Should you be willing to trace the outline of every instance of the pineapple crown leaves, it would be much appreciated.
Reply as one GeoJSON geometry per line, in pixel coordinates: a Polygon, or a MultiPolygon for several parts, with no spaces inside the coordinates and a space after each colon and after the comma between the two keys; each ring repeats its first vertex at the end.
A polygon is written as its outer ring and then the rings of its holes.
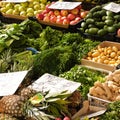
{"type": "MultiPolygon", "coordinates": [[[[60,116],[62,115],[60,114],[64,114],[62,113],[69,115],[68,108],[67,109],[67,104],[70,104],[68,103],[70,102],[65,99],[71,95],[71,94],[66,91],[63,91],[60,93],[55,94],[51,96],[48,96],[49,94],[48,90],[47,92],[43,93],[44,99],[41,100],[38,104],[39,105],[36,105],[37,108],[41,111],[46,112],[48,114],[55,116],[55,117],[60,116]]],[[[33,105],[34,107],[35,105],[33,105]]]]}

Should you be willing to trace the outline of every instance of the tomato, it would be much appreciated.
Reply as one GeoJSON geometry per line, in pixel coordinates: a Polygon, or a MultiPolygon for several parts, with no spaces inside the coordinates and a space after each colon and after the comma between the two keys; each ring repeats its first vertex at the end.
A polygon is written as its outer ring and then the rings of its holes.
{"type": "Polygon", "coordinates": [[[80,13],[80,17],[83,18],[85,18],[88,12],[89,11],[81,11],[80,13]]]}

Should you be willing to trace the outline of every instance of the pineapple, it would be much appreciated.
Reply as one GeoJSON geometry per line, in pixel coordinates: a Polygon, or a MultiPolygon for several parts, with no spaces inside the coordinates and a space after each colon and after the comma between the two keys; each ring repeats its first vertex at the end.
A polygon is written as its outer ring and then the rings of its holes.
{"type": "Polygon", "coordinates": [[[24,88],[20,91],[19,95],[24,97],[25,100],[27,100],[31,97],[35,95],[35,94],[38,92],[32,89],[27,87],[28,88],[24,88]]]}
{"type": "Polygon", "coordinates": [[[18,119],[8,114],[5,114],[1,113],[0,116],[0,120],[18,120],[18,119]]]}
{"type": "Polygon", "coordinates": [[[0,101],[0,112],[3,113],[9,114],[16,117],[20,117],[24,115],[24,104],[25,100],[24,97],[16,95],[10,95],[3,97],[0,101]]]}

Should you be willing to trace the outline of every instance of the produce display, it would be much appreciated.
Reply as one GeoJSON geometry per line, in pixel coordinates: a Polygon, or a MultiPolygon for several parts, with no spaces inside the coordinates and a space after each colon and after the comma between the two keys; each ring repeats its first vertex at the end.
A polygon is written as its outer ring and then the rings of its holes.
{"type": "Polygon", "coordinates": [[[111,73],[107,76],[106,77],[105,82],[102,83],[97,81],[98,82],[95,82],[93,87],[91,87],[89,92],[91,96],[92,95],[95,96],[99,98],[101,98],[105,100],[111,101],[115,101],[120,100],[120,91],[119,93],[120,89],[120,82],[119,84],[120,78],[120,73],[119,75],[120,70],[116,70],[115,72],[111,73]]]}
{"type": "MultiPolygon", "coordinates": [[[[85,18],[86,14],[87,16],[88,11],[83,10],[81,5],[79,5],[79,6],[75,8],[70,10],[64,9],[51,9],[48,7],[52,4],[50,4],[48,5],[47,5],[45,10],[42,12],[37,14],[36,17],[38,20],[41,20],[45,22],[48,22],[56,24],[69,25],[74,25],[78,23],[78,21],[79,23],[81,19],[85,18]]],[[[53,4],[55,3],[51,3],[53,4]]]]}
{"type": "Polygon", "coordinates": [[[48,3],[47,0],[37,0],[31,1],[33,0],[28,0],[27,2],[15,3],[5,2],[1,2],[1,6],[0,10],[3,14],[14,15],[18,15],[26,17],[29,17],[34,16],[38,13],[44,10],[47,3],[48,3]]]}
{"type": "MultiPolygon", "coordinates": [[[[87,120],[120,120],[120,69],[120,52],[119,43],[115,42],[115,39],[120,37],[120,17],[119,13],[115,13],[108,10],[103,9],[103,3],[107,3],[109,1],[89,1],[89,0],[82,2],[91,3],[94,7],[87,11],[83,9],[82,4],[70,10],[61,9],[51,9],[48,7],[56,2],[49,2],[45,0],[29,0],[26,2],[20,3],[16,3],[0,2],[0,9],[3,14],[8,14],[22,16],[27,18],[19,23],[4,23],[2,19],[0,22],[0,74],[5,73],[28,70],[28,72],[24,79],[19,85],[18,89],[16,90],[14,94],[10,95],[0,96],[0,120],[80,120],[78,119],[87,120]],[[66,90],[59,93],[48,95],[50,91],[43,92],[45,88],[41,88],[43,90],[38,91],[34,89],[30,85],[41,77],[44,73],[48,73],[54,76],[66,79],[70,82],[80,83],[81,85],[78,87],[71,94],[66,90]],[[115,66],[115,69],[112,71],[107,71],[103,69],[96,68],[85,65],[81,65],[83,58],[90,61],[97,62],[99,64],[110,65],[111,67],[115,66]],[[52,26],[45,25],[39,21],[48,22],[53,24],[66,25],[75,25],[79,22],[80,27],[77,27],[76,30],[71,32],[66,29],[57,29],[52,26]],[[114,42],[111,42],[111,44],[106,44],[103,48],[101,40],[95,39],[90,38],[89,36],[98,36],[102,39],[104,36],[108,36],[108,40],[112,36],[114,42]],[[98,103],[103,103],[103,106],[102,106],[98,103]],[[92,99],[90,101],[90,95],[92,99]]],[[[72,85],[66,84],[71,88],[72,88],[72,85]]],[[[46,87],[50,88],[49,87],[50,82],[46,87]]],[[[120,1],[118,0],[117,3],[120,3],[120,1]]],[[[17,75],[16,78],[17,81],[17,75]]]]}
{"type": "Polygon", "coordinates": [[[81,32],[89,35],[102,36],[108,35],[108,34],[112,36],[112,35],[117,33],[117,31],[120,27],[120,17],[119,13],[116,13],[103,9],[103,7],[99,5],[98,5],[94,7],[89,11],[89,12],[83,22],[81,22],[81,27],[79,28],[81,32]]]}
{"type": "Polygon", "coordinates": [[[85,58],[85,59],[90,60],[94,62],[105,64],[107,64],[113,66],[117,66],[120,62],[120,51],[118,47],[114,46],[105,46],[103,47],[99,45],[97,47],[89,52],[88,53],[86,57],[85,58]]]}

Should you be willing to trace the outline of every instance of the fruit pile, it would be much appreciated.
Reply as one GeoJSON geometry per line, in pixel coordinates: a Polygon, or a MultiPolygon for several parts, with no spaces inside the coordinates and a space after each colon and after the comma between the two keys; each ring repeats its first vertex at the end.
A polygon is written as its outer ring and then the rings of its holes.
{"type": "MultiPolygon", "coordinates": [[[[87,15],[88,11],[83,10],[81,5],[71,10],[66,10],[62,9],[62,10],[53,9],[49,9],[50,4],[48,5],[46,5],[46,9],[42,12],[36,15],[36,17],[39,21],[40,20],[47,22],[59,24],[66,25],[70,25],[68,24],[73,25],[74,25],[76,24],[87,15]]],[[[51,4],[55,4],[53,3],[55,2],[51,3],[51,4]]]]}
{"type": "Polygon", "coordinates": [[[34,16],[38,13],[44,10],[45,8],[46,3],[47,5],[47,0],[28,0],[27,2],[15,3],[1,2],[1,6],[0,11],[5,14],[15,15],[26,16],[31,16],[29,17],[34,16]]]}
{"type": "Polygon", "coordinates": [[[118,13],[114,13],[110,11],[103,9],[101,5],[100,7],[99,5],[95,7],[90,10],[86,17],[84,21],[82,22],[81,23],[80,31],[82,31],[82,32],[90,35],[105,36],[107,34],[117,33],[116,32],[119,27],[120,29],[120,14],[118,13]]]}

